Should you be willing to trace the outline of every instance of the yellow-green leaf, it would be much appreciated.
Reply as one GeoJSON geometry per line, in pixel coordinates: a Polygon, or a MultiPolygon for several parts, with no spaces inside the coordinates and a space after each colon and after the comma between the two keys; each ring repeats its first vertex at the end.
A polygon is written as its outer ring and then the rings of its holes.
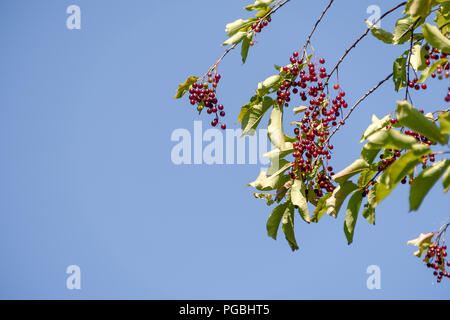
{"type": "Polygon", "coordinates": [[[444,174],[442,179],[443,181],[444,193],[448,193],[447,192],[450,187],[450,167],[448,167],[444,174]]]}
{"type": "Polygon", "coordinates": [[[372,117],[372,123],[365,131],[362,136],[360,140],[360,142],[362,142],[370,137],[371,135],[385,127],[390,123],[390,114],[386,115],[384,118],[380,119],[377,118],[375,114],[373,114],[372,117]]]}
{"type": "Polygon", "coordinates": [[[274,190],[280,187],[290,179],[290,175],[284,175],[284,172],[289,169],[292,165],[289,163],[287,163],[277,171],[271,175],[267,177],[266,171],[262,171],[255,181],[247,185],[253,187],[261,191],[269,191],[274,190]]]}
{"type": "Polygon", "coordinates": [[[415,108],[406,101],[398,101],[397,112],[399,123],[400,124],[411,129],[416,132],[417,132],[431,140],[445,145],[448,141],[448,137],[446,134],[442,134],[436,124],[431,121],[427,118],[415,108]]]}
{"type": "Polygon", "coordinates": [[[422,27],[423,32],[424,36],[428,42],[429,43],[435,48],[443,52],[448,53],[450,52],[450,41],[446,36],[442,34],[440,30],[435,26],[425,23],[422,27]]]}
{"type": "Polygon", "coordinates": [[[410,206],[410,211],[416,211],[420,206],[424,198],[429,191],[433,186],[450,166],[450,160],[442,160],[425,169],[415,178],[411,185],[409,200],[410,206]]]}
{"type": "Polygon", "coordinates": [[[358,159],[355,161],[349,166],[336,174],[332,177],[335,181],[341,184],[348,180],[351,177],[364,170],[369,168],[370,166],[365,160],[361,159],[358,159]]]}
{"type": "Polygon", "coordinates": [[[286,209],[288,205],[287,201],[286,203],[281,204],[275,208],[274,209],[268,219],[266,227],[269,236],[276,240],[277,236],[277,234],[281,220],[286,209]]]}
{"type": "Polygon", "coordinates": [[[279,105],[274,105],[271,113],[267,130],[268,130],[268,134],[269,138],[273,145],[277,147],[282,150],[284,149],[284,145],[285,141],[283,130],[283,116],[282,107],[278,106],[279,105]]]}
{"type": "Polygon", "coordinates": [[[320,199],[317,204],[316,208],[314,211],[314,215],[310,218],[311,222],[318,223],[319,221],[326,212],[327,206],[326,207],[326,202],[332,195],[332,193],[327,193],[326,195],[321,198],[320,199]]]}
{"type": "Polygon", "coordinates": [[[310,217],[307,203],[306,190],[305,184],[299,179],[296,179],[293,184],[291,190],[291,200],[294,206],[296,206],[303,220],[308,223],[310,222],[310,217]]]}
{"type": "Polygon", "coordinates": [[[425,18],[426,17],[431,13],[432,4],[433,0],[409,0],[405,8],[405,13],[407,13],[411,15],[412,16],[420,16],[425,18]]]}
{"type": "Polygon", "coordinates": [[[185,82],[179,85],[176,95],[173,97],[176,99],[178,99],[182,97],[189,89],[191,85],[197,82],[199,78],[194,76],[191,76],[187,78],[185,82]]]}
{"type": "Polygon", "coordinates": [[[349,245],[353,242],[354,232],[355,227],[358,215],[362,201],[362,192],[358,191],[356,191],[352,196],[349,201],[348,206],[346,212],[346,217],[344,225],[344,231],[349,245]]]}
{"type": "Polygon", "coordinates": [[[440,130],[441,134],[450,134],[450,112],[444,112],[446,113],[441,113],[439,116],[440,130]]]}
{"type": "Polygon", "coordinates": [[[290,246],[293,252],[294,251],[299,249],[295,238],[294,227],[294,208],[292,204],[293,203],[289,203],[284,212],[282,219],[282,229],[285,235],[286,239],[290,246]]]}
{"type": "Polygon", "coordinates": [[[357,189],[357,187],[353,182],[349,181],[346,182],[340,185],[334,190],[332,194],[326,201],[326,211],[330,216],[337,217],[337,215],[341,207],[347,196],[355,190],[357,189]]]}
{"type": "Polygon", "coordinates": [[[426,234],[421,233],[418,238],[411,240],[407,242],[407,245],[413,245],[418,247],[420,249],[415,252],[414,253],[415,256],[420,258],[422,256],[423,252],[427,250],[428,248],[432,243],[432,238],[434,237],[434,233],[430,233],[426,234]]]}
{"type": "Polygon", "coordinates": [[[238,43],[242,41],[246,35],[248,33],[241,31],[239,32],[238,32],[225,41],[222,45],[226,46],[227,45],[233,45],[238,43]]]}

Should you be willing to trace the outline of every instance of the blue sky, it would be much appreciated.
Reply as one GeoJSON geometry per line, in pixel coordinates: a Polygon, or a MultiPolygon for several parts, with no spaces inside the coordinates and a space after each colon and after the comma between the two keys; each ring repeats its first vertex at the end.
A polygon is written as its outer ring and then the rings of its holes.
{"type": "MultiPolygon", "coordinates": [[[[300,251],[292,253],[282,236],[275,242],[266,235],[265,224],[270,211],[263,202],[255,199],[246,184],[256,177],[260,169],[259,165],[173,165],[170,155],[175,143],[169,140],[174,129],[181,128],[192,130],[194,120],[204,120],[205,130],[210,120],[205,115],[199,116],[187,102],[172,99],[177,85],[190,75],[202,75],[224,50],[220,45],[225,38],[224,24],[249,15],[242,8],[247,1],[190,1],[20,0],[1,2],[0,7],[0,151],[0,298],[65,299],[121,298],[126,299],[335,299],[450,298],[450,281],[434,284],[432,275],[413,254],[415,248],[406,246],[407,240],[417,237],[420,232],[434,231],[450,219],[448,198],[443,195],[441,185],[435,186],[417,213],[407,213],[408,189],[400,188],[378,207],[375,228],[360,218],[356,227],[355,242],[349,247],[344,236],[342,211],[337,220],[325,216],[319,225],[306,225],[297,218],[296,230],[300,251]],[[66,267],[79,264],[82,272],[82,290],[66,289],[66,267]],[[80,6],[82,14],[82,30],[68,30],[66,8],[73,4],[80,6]],[[381,267],[381,290],[368,290],[366,269],[370,264],[381,267]]],[[[275,15],[242,66],[238,51],[230,53],[220,66],[222,77],[219,95],[227,110],[227,126],[233,129],[241,106],[247,102],[259,82],[274,73],[273,64],[286,64],[292,51],[300,48],[326,1],[293,1],[275,15]]],[[[379,4],[383,12],[396,5],[396,1],[336,1],[312,41],[318,56],[325,57],[329,68],[365,28],[366,7],[379,4]]],[[[392,61],[407,48],[387,46],[373,38],[366,38],[340,67],[340,81],[347,93],[347,100],[353,102],[392,70],[392,61]]],[[[383,116],[395,108],[395,99],[402,99],[390,81],[358,108],[348,123],[334,138],[335,152],[333,167],[342,168],[359,156],[359,136],[369,124],[371,115],[383,116]]],[[[413,93],[415,105],[433,112],[446,94],[448,82],[432,81],[426,93],[413,93]]],[[[383,20],[383,27],[389,29],[395,21],[394,17],[383,20]]]]}

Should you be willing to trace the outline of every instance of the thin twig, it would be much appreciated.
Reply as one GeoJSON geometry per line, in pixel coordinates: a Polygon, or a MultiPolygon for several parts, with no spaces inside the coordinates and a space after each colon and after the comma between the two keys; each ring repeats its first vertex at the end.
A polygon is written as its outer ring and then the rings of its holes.
{"type": "MultiPolygon", "coordinates": [[[[348,54],[352,49],[356,47],[356,46],[362,39],[366,37],[369,32],[372,28],[373,27],[368,27],[364,33],[347,49],[343,55],[336,64],[328,75],[325,82],[324,86],[327,86],[331,77],[348,54]]],[[[405,1],[396,6],[383,14],[380,18],[375,21],[373,25],[377,24],[380,21],[389,14],[401,7],[405,5],[407,2],[405,1]]]]}
{"type": "Polygon", "coordinates": [[[303,57],[305,54],[305,50],[310,43],[311,38],[315,31],[317,27],[328,10],[331,6],[334,1],[335,0],[330,0],[329,2],[316,22],[305,43],[300,52],[303,52],[303,57]]]}
{"type": "MultiPolygon", "coordinates": [[[[219,64],[227,54],[235,48],[239,43],[235,43],[237,44],[234,44],[226,50],[223,54],[208,70],[203,77],[202,77],[200,82],[203,82],[203,80],[208,74],[209,73],[216,69],[219,64]]],[[[282,7],[286,4],[292,0],[286,0],[282,1],[280,0],[272,9],[271,11],[267,13],[264,17],[260,18],[260,20],[264,20],[265,19],[269,16],[275,13],[282,7]]],[[[254,30],[249,30],[246,34],[246,35],[250,34],[254,30]]]]}
{"type": "Polygon", "coordinates": [[[410,73],[411,59],[413,46],[414,36],[414,28],[421,18],[420,16],[409,29],[408,32],[411,32],[410,45],[410,49],[408,53],[407,68],[407,76],[406,87],[405,100],[407,100],[409,92],[410,73]]]}
{"type": "MultiPolygon", "coordinates": [[[[385,82],[390,79],[393,75],[393,73],[392,73],[382,80],[359,99],[349,110],[349,111],[346,115],[343,120],[345,124],[345,122],[360,103],[363,101],[371,94],[376,90],[385,82]]],[[[325,145],[328,143],[331,138],[339,129],[343,124],[339,123],[334,130],[328,137],[324,144],[325,145]]]]}

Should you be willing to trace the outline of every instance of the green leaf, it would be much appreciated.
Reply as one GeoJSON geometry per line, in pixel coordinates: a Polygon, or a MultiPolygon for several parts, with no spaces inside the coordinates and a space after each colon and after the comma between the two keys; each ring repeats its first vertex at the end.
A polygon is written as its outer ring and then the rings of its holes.
{"type": "Polygon", "coordinates": [[[261,100],[257,100],[258,102],[253,105],[249,106],[246,112],[242,118],[241,125],[242,132],[242,136],[247,135],[254,135],[255,132],[267,110],[273,105],[273,99],[267,96],[261,100]]]}
{"type": "Polygon", "coordinates": [[[262,199],[265,200],[268,206],[272,205],[274,203],[273,194],[269,193],[254,193],[254,197],[258,199],[262,199]]]}
{"type": "Polygon", "coordinates": [[[407,73],[406,68],[407,62],[407,58],[402,55],[394,61],[393,68],[393,79],[395,86],[395,90],[398,91],[403,88],[407,85],[407,73]]]}
{"type": "Polygon", "coordinates": [[[349,201],[348,206],[346,212],[346,217],[344,225],[344,231],[349,245],[353,242],[354,232],[354,230],[362,201],[362,193],[358,191],[356,191],[352,196],[349,201]]]}
{"type": "Polygon", "coordinates": [[[197,82],[199,78],[194,76],[191,76],[187,78],[185,82],[179,85],[176,95],[173,97],[176,99],[178,99],[182,97],[189,89],[191,85],[197,82]]]}
{"type": "Polygon", "coordinates": [[[417,140],[413,137],[403,134],[399,131],[392,129],[387,130],[381,130],[369,137],[369,141],[374,145],[380,146],[386,149],[397,149],[399,150],[404,149],[408,149],[417,143],[417,140]]]}
{"type": "Polygon", "coordinates": [[[448,112],[444,112],[439,115],[440,130],[441,134],[450,134],[450,113],[448,112]]]}
{"type": "Polygon", "coordinates": [[[226,46],[227,45],[232,45],[236,44],[240,42],[246,37],[247,33],[248,32],[239,31],[241,32],[238,32],[225,41],[222,45],[226,46]]]}
{"type": "Polygon", "coordinates": [[[291,137],[285,134],[284,137],[285,142],[290,142],[292,143],[297,141],[297,138],[295,137],[291,137]]]}
{"type": "Polygon", "coordinates": [[[225,31],[230,37],[235,34],[243,28],[252,24],[256,19],[254,18],[246,20],[240,19],[239,19],[231,23],[228,23],[226,26],[225,31]]]}
{"type": "Polygon", "coordinates": [[[381,120],[377,118],[375,114],[373,115],[372,116],[372,124],[366,129],[361,138],[360,142],[362,142],[370,137],[371,135],[385,127],[390,123],[390,114],[387,115],[383,118],[381,120]]]}
{"type": "Polygon", "coordinates": [[[268,134],[269,138],[273,145],[283,150],[285,141],[284,137],[283,128],[283,114],[282,107],[278,106],[279,105],[274,105],[271,113],[267,130],[268,130],[268,134]]]}
{"type": "Polygon", "coordinates": [[[309,202],[315,206],[319,205],[318,204],[318,200],[314,192],[314,189],[312,185],[310,184],[308,184],[308,192],[307,197],[309,202]]]}
{"type": "Polygon", "coordinates": [[[262,102],[262,98],[256,95],[254,95],[250,100],[250,102],[243,106],[242,107],[238,117],[237,123],[240,122],[242,122],[246,114],[251,108],[253,106],[257,104],[262,102]]]}
{"type": "Polygon", "coordinates": [[[434,26],[427,23],[425,23],[422,27],[423,33],[427,41],[435,48],[443,52],[448,53],[450,52],[450,40],[440,32],[438,28],[434,26]]]}
{"type": "Polygon", "coordinates": [[[332,196],[327,199],[326,204],[327,213],[333,217],[337,217],[339,211],[343,203],[349,194],[351,194],[355,189],[356,191],[357,187],[353,182],[349,181],[348,181],[343,184],[340,185],[333,191],[332,196]]]}
{"type": "Polygon", "coordinates": [[[415,44],[412,48],[410,60],[411,66],[412,66],[414,70],[418,71],[419,70],[423,70],[427,67],[426,62],[425,55],[427,55],[427,52],[424,47],[423,47],[419,44],[415,44]]]}
{"type": "Polygon", "coordinates": [[[281,204],[275,208],[274,209],[268,219],[266,227],[269,236],[276,240],[277,236],[277,234],[281,220],[286,209],[288,205],[288,202],[284,202],[286,203],[281,204]]]}
{"type": "Polygon", "coordinates": [[[375,209],[378,205],[379,204],[376,197],[377,195],[377,191],[380,187],[380,183],[375,183],[369,191],[367,195],[367,202],[368,208],[372,208],[375,209]]]}
{"type": "MultiPolygon", "coordinates": [[[[409,31],[412,27],[417,19],[409,15],[407,15],[399,19],[398,19],[395,25],[393,43],[396,44],[402,44],[410,40],[411,36],[411,32],[409,32],[409,31]]],[[[421,24],[420,20],[416,25],[417,27],[421,24]]]]}
{"type": "Polygon", "coordinates": [[[363,171],[362,171],[358,180],[358,184],[357,182],[358,187],[363,188],[369,183],[377,171],[368,169],[363,171]]]}
{"type": "Polygon", "coordinates": [[[364,171],[364,170],[369,168],[370,166],[365,160],[361,159],[358,159],[355,161],[349,166],[336,174],[332,177],[333,179],[334,180],[340,184],[342,184],[350,178],[360,172],[364,171]]]}
{"type": "Polygon", "coordinates": [[[264,157],[267,157],[271,162],[278,161],[279,161],[279,159],[283,158],[288,155],[294,152],[293,144],[289,142],[286,142],[285,144],[285,148],[281,150],[278,148],[273,149],[264,155],[264,157]]]}
{"type": "Polygon", "coordinates": [[[299,249],[295,238],[294,227],[294,208],[293,206],[290,202],[289,204],[285,210],[282,219],[282,229],[289,244],[293,252],[294,251],[299,249]]]}
{"type": "Polygon", "coordinates": [[[300,215],[305,222],[310,223],[310,218],[306,195],[306,189],[305,185],[300,179],[296,179],[293,184],[291,190],[291,200],[294,206],[298,208],[300,215]]]}
{"type": "Polygon", "coordinates": [[[417,132],[431,140],[439,143],[445,145],[448,141],[448,136],[441,133],[439,128],[431,121],[406,101],[398,101],[397,112],[399,124],[403,126],[407,127],[417,132]]]}
{"type": "Polygon", "coordinates": [[[363,146],[361,153],[361,159],[365,160],[368,164],[370,164],[374,161],[381,149],[381,146],[374,144],[373,144],[369,142],[363,146]]]}
{"type": "Polygon", "coordinates": [[[376,199],[376,203],[379,203],[388,196],[400,181],[406,176],[412,172],[415,166],[421,162],[422,156],[431,152],[428,146],[421,144],[417,144],[410,150],[404,154],[386,169],[381,176],[379,182],[381,183],[377,186],[376,199]]]}
{"type": "Polygon", "coordinates": [[[289,164],[290,162],[284,159],[269,159],[271,160],[271,164],[267,170],[266,171],[266,176],[269,177],[273,175],[274,174],[276,174],[279,169],[289,164]]]}
{"type": "Polygon", "coordinates": [[[418,238],[411,240],[407,242],[407,246],[411,244],[418,247],[419,249],[414,254],[415,256],[420,258],[422,256],[423,252],[425,252],[432,243],[432,238],[434,237],[434,233],[430,232],[432,233],[425,234],[421,233],[418,238]]]}
{"type": "Polygon", "coordinates": [[[249,33],[243,40],[242,43],[241,52],[242,62],[245,63],[248,55],[248,53],[250,46],[250,42],[252,41],[253,37],[253,33],[249,33]]]}
{"type": "Polygon", "coordinates": [[[284,175],[284,172],[289,169],[292,165],[290,163],[286,164],[273,174],[267,177],[266,171],[262,171],[255,181],[246,186],[251,186],[261,191],[269,191],[274,190],[280,187],[290,179],[290,175],[284,175]]]}
{"type": "Polygon", "coordinates": [[[265,7],[267,8],[263,8],[258,11],[255,15],[257,18],[262,18],[264,17],[272,11],[272,8],[270,7],[265,7]]]}
{"type": "Polygon", "coordinates": [[[375,225],[375,209],[369,206],[370,207],[365,208],[362,214],[363,216],[370,224],[375,225]]]}
{"type": "Polygon", "coordinates": [[[381,28],[379,28],[372,24],[370,21],[367,20],[365,21],[369,29],[370,27],[371,31],[371,32],[373,36],[387,44],[393,44],[394,35],[391,33],[381,28]]]}
{"type": "Polygon", "coordinates": [[[249,11],[257,10],[266,8],[267,7],[274,3],[274,1],[272,0],[256,0],[254,3],[254,4],[246,6],[245,9],[249,11]]]}
{"type": "Polygon", "coordinates": [[[409,199],[410,205],[410,211],[417,211],[426,195],[432,187],[439,179],[450,166],[450,160],[442,160],[429,167],[422,171],[412,182],[411,187],[409,199]]]}
{"type": "Polygon", "coordinates": [[[327,208],[326,203],[328,199],[332,196],[332,193],[327,193],[326,195],[321,198],[320,199],[317,204],[316,208],[314,211],[314,215],[310,218],[311,222],[318,223],[319,221],[326,212],[327,208]]]}
{"type": "Polygon", "coordinates": [[[268,93],[270,89],[278,88],[283,79],[280,75],[274,75],[269,77],[262,82],[259,83],[257,89],[256,94],[260,96],[264,96],[268,93]]]}
{"type": "Polygon", "coordinates": [[[448,193],[447,192],[450,187],[450,166],[445,172],[442,179],[443,181],[444,193],[448,193]]]}
{"type": "Polygon", "coordinates": [[[450,1],[446,1],[442,3],[440,8],[436,13],[436,17],[434,21],[441,32],[445,35],[449,32],[449,27],[448,22],[450,18],[450,1]]]}
{"type": "Polygon", "coordinates": [[[426,18],[431,12],[432,4],[432,0],[409,0],[405,8],[405,13],[407,13],[411,15],[416,17],[419,16],[426,18]]]}
{"type": "Polygon", "coordinates": [[[439,66],[443,66],[445,63],[449,61],[449,59],[448,58],[444,58],[437,61],[432,65],[428,67],[423,70],[419,79],[418,82],[421,83],[425,82],[431,75],[431,74],[435,72],[439,66]]]}

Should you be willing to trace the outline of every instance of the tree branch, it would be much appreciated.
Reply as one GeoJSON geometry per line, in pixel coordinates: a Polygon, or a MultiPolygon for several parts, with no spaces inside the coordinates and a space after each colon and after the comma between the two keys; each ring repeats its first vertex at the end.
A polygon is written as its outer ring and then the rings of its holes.
{"type": "MultiPolygon", "coordinates": [[[[382,80],[365,94],[349,109],[349,111],[343,119],[344,122],[348,119],[351,114],[362,101],[363,101],[371,94],[376,90],[384,83],[388,80],[393,76],[393,73],[392,73],[382,80]]],[[[339,123],[334,130],[328,137],[324,144],[325,145],[328,143],[331,138],[339,129],[343,124],[339,123]]]]}
{"type": "MultiPolygon", "coordinates": [[[[328,84],[330,79],[333,74],[338,68],[339,66],[351,50],[356,47],[356,46],[361,40],[367,36],[372,27],[368,27],[364,33],[347,49],[343,55],[336,64],[328,75],[325,82],[324,86],[325,88],[328,84]]],[[[405,5],[407,2],[405,1],[384,13],[381,17],[374,22],[374,24],[378,23],[380,21],[385,17],[399,8],[405,5]]]]}
{"type": "Polygon", "coordinates": [[[323,11],[321,15],[315,23],[315,24],[307,39],[307,40],[304,45],[300,51],[303,55],[304,57],[304,52],[307,47],[310,43],[311,38],[315,31],[317,27],[328,10],[331,6],[334,1],[335,0],[330,0],[329,2],[323,11]]]}
{"type": "MultiPolygon", "coordinates": [[[[200,81],[201,83],[207,75],[209,73],[216,69],[219,64],[227,54],[235,48],[239,43],[236,43],[227,49],[223,54],[208,70],[202,77],[200,81]]],[[[269,16],[275,13],[282,7],[286,4],[292,0],[282,0],[284,1],[279,0],[277,4],[273,7],[271,11],[263,17],[259,19],[263,20],[265,19],[269,16]]],[[[247,35],[252,32],[254,31],[252,29],[245,34],[247,35]]]]}

